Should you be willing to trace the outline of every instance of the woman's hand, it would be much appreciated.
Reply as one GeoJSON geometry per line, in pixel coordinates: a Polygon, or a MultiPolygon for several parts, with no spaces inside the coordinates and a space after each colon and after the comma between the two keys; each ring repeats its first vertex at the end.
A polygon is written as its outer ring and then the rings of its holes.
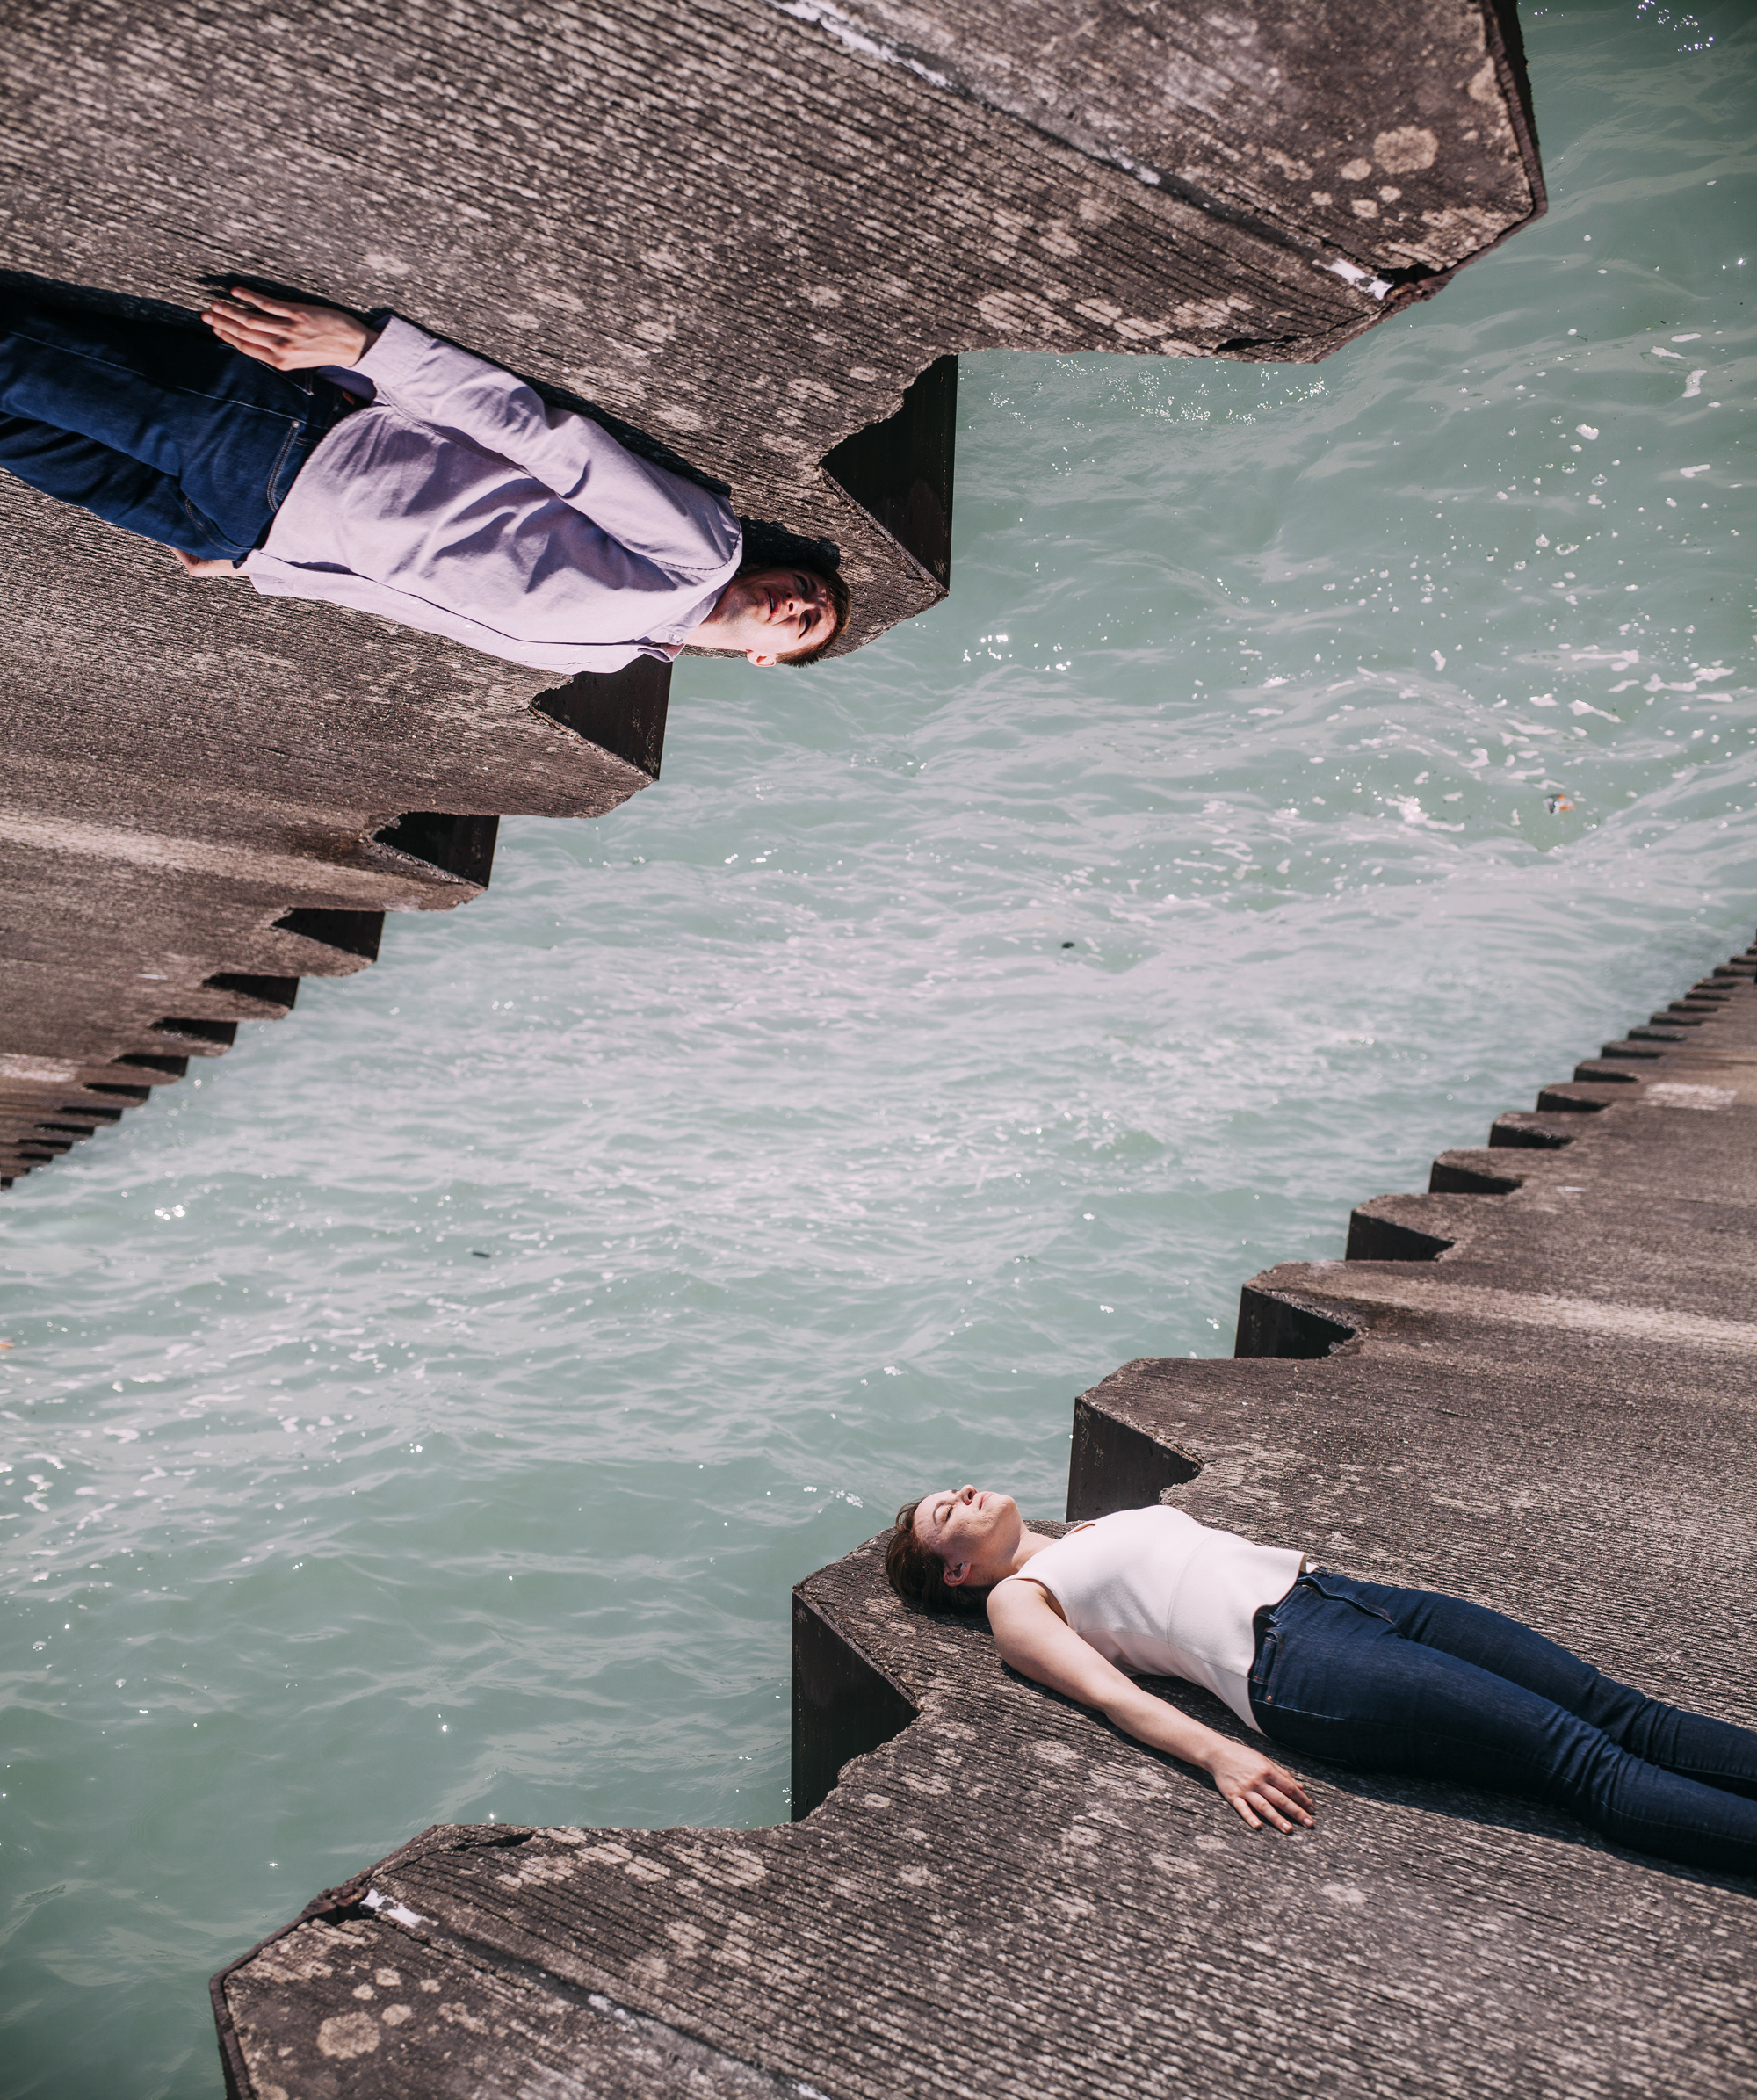
{"type": "Polygon", "coordinates": [[[1263,1820],[1283,1832],[1291,1832],[1296,1824],[1311,1828],[1314,1823],[1311,1799],[1301,1784],[1281,1766],[1247,1745],[1217,1736],[1217,1749],[1204,1760],[1220,1793],[1253,1830],[1261,1828],[1263,1820]]]}
{"type": "Polygon", "coordinates": [[[234,286],[228,298],[214,298],[201,318],[229,346],[279,371],[355,365],[378,337],[351,315],[336,308],[271,300],[262,294],[234,286]]]}
{"type": "Polygon", "coordinates": [[[236,576],[241,573],[230,560],[225,558],[199,559],[177,547],[170,547],[169,551],[191,578],[206,578],[219,576],[236,576]]]}

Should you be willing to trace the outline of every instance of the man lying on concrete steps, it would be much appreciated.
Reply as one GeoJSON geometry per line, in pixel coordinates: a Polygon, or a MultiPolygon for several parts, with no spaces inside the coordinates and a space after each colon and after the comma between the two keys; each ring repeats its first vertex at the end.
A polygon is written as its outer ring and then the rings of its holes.
{"type": "Polygon", "coordinates": [[[616,670],[642,655],[673,658],[686,646],[742,652],[754,665],[814,662],[847,626],[850,600],[841,577],[802,568],[746,566],[740,523],[723,498],[634,454],[588,416],[551,407],[516,376],[394,317],[376,330],[340,309],[277,300],[236,287],[202,314],[209,330],[67,308],[0,293],[0,464],[35,488],[169,547],[191,577],[248,577],[260,593],[329,601],[441,634],[491,655],[556,673],[616,670]]]}

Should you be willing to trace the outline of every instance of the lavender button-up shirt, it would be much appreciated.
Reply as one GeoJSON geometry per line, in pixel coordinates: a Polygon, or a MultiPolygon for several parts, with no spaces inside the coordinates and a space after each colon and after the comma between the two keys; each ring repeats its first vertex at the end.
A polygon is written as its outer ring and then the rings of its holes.
{"type": "Polygon", "coordinates": [[[329,601],[446,636],[493,656],[559,673],[618,670],[640,655],[669,656],[707,614],[740,563],[742,532],[728,504],[705,489],[635,456],[589,418],[551,407],[516,376],[394,318],[346,379],[371,380],[374,402],[347,416],[322,439],[293,485],[265,542],[242,566],[259,593],[329,601]]]}

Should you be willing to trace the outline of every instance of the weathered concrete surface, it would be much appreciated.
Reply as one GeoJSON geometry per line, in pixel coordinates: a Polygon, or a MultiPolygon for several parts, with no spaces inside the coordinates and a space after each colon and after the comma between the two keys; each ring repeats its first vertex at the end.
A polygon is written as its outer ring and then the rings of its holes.
{"type": "MultiPolygon", "coordinates": [[[[237,273],[369,308],[383,303],[498,358],[725,484],[748,519],[832,546],[857,596],[855,644],[943,597],[949,571],[955,354],[988,345],[1308,360],[1333,351],[1541,211],[1544,196],[1511,0],[1407,0],[1387,18],[1329,0],[1266,0],[1247,13],[1078,0],[841,10],[813,0],[558,0],[398,1],[0,0],[7,103],[0,144],[0,267],[40,279],[193,307],[209,281],[237,273]]],[[[257,600],[243,583],[184,583],[165,556],[0,479],[0,686],[7,878],[0,906],[0,1183],[49,1159],[121,1085],[112,1062],[164,1052],[163,1022],[226,1024],[284,1009],[215,982],[359,967],[365,934],[337,951],[276,927],[286,913],[445,908],[475,893],[453,868],[387,856],[372,836],[404,811],[599,815],[656,771],[657,742],[596,750],[529,710],[544,678],[342,609],[257,600]]]]}
{"type": "MultiPolygon", "coordinates": [[[[134,1106],[192,1055],[222,1054],[241,1021],[278,1017],[293,1006],[299,976],[351,973],[375,957],[384,911],[445,909],[480,894],[489,876],[496,818],[409,817],[407,812],[502,810],[595,816],[615,807],[655,773],[669,671],[576,682],[532,707],[529,677],[459,650],[432,651],[379,622],[344,637],[324,626],[319,608],[255,599],[168,597],[142,544],[76,525],[58,551],[92,601],[136,612],[129,706],[69,631],[25,616],[21,647],[0,653],[8,761],[0,801],[7,865],[0,903],[0,1184],[56,1155],[98,1112],[134,1106]],[[623,752],[589,741],[565,719],[625,737],[623,752]],[[608,706],[589,706],[593,687],[608,688],[608,706]],[[633,707],[612,704],[642,684],[633,707]]],[[[0,561],[17,574],[36,558],[0,501],[0,561]]]]}
{"type": "MultiPolygon", "coordinates": [[[[1616,1850],[1546,1808],[1471,1790],[1308,1767],[1319,1829],[1289,1840],[1246,1831],[1201,1778],[1001,1668],[980,1626],[907,1615],[883,1587],[880,1538],[799,1586],[794,1621],[797,1823],[760,1831],[430,1830],[215,1982],[233,2090],[256,2096],[739,2093],[764,2074],[828,2095],[1287,2095],[1743,2096],[1757,2075],[1757,1886],[1616,1850]],[[614,2054],[611,2008],[654,2026],[628,2028],[631,2063],[614,2054]],[[718,2053],[669,2063],[667,2036],[718,2053]]],[[[1245,1288],[1239,1360],[1130,1364],[1078,1402],[1070,1517],[1167,1495],[1203,1518],[1310,1549],[1332,1567],[1439,1587],[1511,1611],[1656,1693],[1757,1726],[1749,1652],[1757,1498],[1748,1459],[1757,1379],[1757,959],[1745,959],[1638,1036],[1634,1080],[1586,1078],[1546,1090],[1538,1116],[1501,1119],[1492,1148],[1441,1155],[1435,1193],[1363,1206],[1376,1258],[1271,1270],[1245,1288]]],[[[1205,1694],[1166,1684],[1163,1696],[1224,1730],[1237,1724],[1205,1694]]]]}

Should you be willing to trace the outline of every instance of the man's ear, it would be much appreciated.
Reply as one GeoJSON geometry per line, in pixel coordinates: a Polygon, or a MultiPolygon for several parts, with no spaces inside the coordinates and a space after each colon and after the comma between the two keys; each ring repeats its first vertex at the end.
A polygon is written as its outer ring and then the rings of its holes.
{"type": "Polygon", "coordinates": [[[763,668],[770,668],[775,666],[778,660],[776,655],[764,653],[756,649],[746,651],[746,660],[754,666],[763,668]]]}

